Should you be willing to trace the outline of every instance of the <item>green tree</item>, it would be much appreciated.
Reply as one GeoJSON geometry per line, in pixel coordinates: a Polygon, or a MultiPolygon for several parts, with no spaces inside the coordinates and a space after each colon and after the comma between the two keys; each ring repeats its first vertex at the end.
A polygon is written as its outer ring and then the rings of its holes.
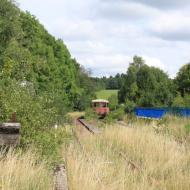
{"type": "Polygon", "coordinates": [[[8,45],[12,38],[17,39],[18,39],[20,35],[21,35],[19,25],[20,27],[19,18],[19,11],[18,9],[13,2],[13,1],[4,0],[0,0],[0,43],[0,50],[2,53],[2,50],[6,48],[7,44],[8,45]]]}
{"type": "Polygon", "coordinates": [[[189,94],[185,94],[184,99],[185,105],[186,107],[190,107],[190,95],[189,94]]]}
{"type": "Polygon", "coordinates": [[[178,73],[177,74],[175,81],[177,85],[178,90],[181,94],[183,97],[186,93],[189,94],[190,94],[190,63],[187,64],[181,67],[178,73]]]}
{"type": "Polygon", "coordinates": [[[136,94],[138,90],[137,81],[137,73],[142,66],[144,66],[144,61],[141,57],[135,56],[133,58],[133,62],[131,63],[130,64],[125,77],[123,77],[124,82],[123,83],[120,89],[118,94],[119,100],[120,103],[124,103],[126,100],[127,99],[131,101],[136,102],[136,99],[138,95],[136,94]]]}
{"type": "Polygon", "coordinates": [[[118,99],[117,95],[111,95],[108,100],[109,102],[109,106],[111,110],[116,110],[118,106],[118,99]]]}
{"type": "Polygon", "coordinates": [[[81,110],[85,109],[94,95],[93,83],[87,71],[78,64],[76,60],[71,57],[71,55],[63,41],[59,39],[55,39],[34,16],[27,12],[21,11],[16,5],[16,3],[10,0],[0,0],[0,121],[8,121],[12,113],[16,111],[18,120],[22,125],[22,137],[24,144],[31,143],[40,133],[44,138],[49,131],[50,133],[50,127],[56,123],[63,122],[63,119],[68,111],[76,109],[81,110]]]}
{"type": "Polygon", "coordinates": [[[184,99],[179,92],[178,94],[177,92],[177,95],[174,99],[172,105],[172,107],[185,107],[185,103],[184,99]]]}
{"type": "Polygon", "coordinates": [[[175,93],[173,82],[169,79],[168,75],[161,70],[157,68],[153,67],[149,67],[149,66],[145,64],[144,60],[140,57],[135,56],[133,60],[133,64],[132,62],[129,67],[122,86],[120,90],[119,91],[119,101],[122,103],[126,103],[132,105],[147,107],[158,106],[167,106],[171,105],[173,98],[174,91],[175,93]]]}

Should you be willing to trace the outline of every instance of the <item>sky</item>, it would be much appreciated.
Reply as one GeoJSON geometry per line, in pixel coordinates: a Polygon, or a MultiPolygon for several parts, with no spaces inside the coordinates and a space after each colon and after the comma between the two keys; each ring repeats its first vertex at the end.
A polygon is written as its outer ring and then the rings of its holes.
{"type": "Polygon", "coordinates": [[[172,78],[174,78],[180,67],[190,61],[190,0],[17,0],[20,8],[27,11],[36,16],[49,32],[57,38],[63,39],[73,58],[74,58],[87,69],[91,71],[92,75],[100,77],[114,75],[117,73],[126,73],[128,67],[134,55],[142,56],[145,61],[148,65],[158,67],[164,70],[172,78]]]}

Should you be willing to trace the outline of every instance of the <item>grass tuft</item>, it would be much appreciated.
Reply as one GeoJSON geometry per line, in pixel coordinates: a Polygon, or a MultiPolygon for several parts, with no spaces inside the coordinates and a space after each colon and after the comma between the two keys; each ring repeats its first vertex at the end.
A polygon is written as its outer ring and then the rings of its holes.
{"type": "Polygon", "coordinates": [[[47,168],[46,162],[42,162],[38,163],[38,157],[32,150],[28,150],[28,151],[24,153],[18,152],[15,151],[10,149],[7,153],[5,150],[1,150],[0,153],[0,189],[5,190],[51,190],[53,187],[53,179],[52,174],[47,168]]]}
{"type": "Polygon", "coordinates": [[[165,134],[159,134],[155,132],[154,128],[141,126],[133,128],[127,128],[116,125],[108,128],[101,135],[95,136],[87,136],[80,139],[83,149],[78,144],[74,143],[70,146],[67,156],[69,175],[69,182],[71,190],[76,190],[80,189],[85,190],[124,190],[128,189],[133,190],[148,190],[150,189],[161,190],[165,189],[170,190],[183,190],[190,189],[190,151],[183,144],[179,144],[173,137],[165,134]]]}

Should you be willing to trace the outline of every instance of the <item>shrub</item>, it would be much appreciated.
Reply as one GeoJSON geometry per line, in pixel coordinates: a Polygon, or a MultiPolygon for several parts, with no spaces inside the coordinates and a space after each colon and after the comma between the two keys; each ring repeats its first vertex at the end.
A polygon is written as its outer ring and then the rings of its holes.
{"type": "Polygon", "coordinates": [[[190,124],[186,124],[188,125],[185,125],[185,129],[187,134],[189,134],[190,132],[190,124]]]}
{"type": "Polygon", "coordinates": [[[132,113],[136,105],[134,102],[127,99],[125,103],[125,112],[128,113],[132,113]]]}
{"type": "Polygon", "coordinates": [[[85,111],[85,117],[87,120],[90,119],[88,120],[93,119],[98,119],[99,117],[95,111],[91,108],[87,108],[85,111]]]}
{"type": "Polygon", "coordinates": [[[21,124],[21,142],[20,146],[26,150],[32,143],[39,152],[42,156],[47,158],[51,161],[58,159],[58,151],[62,143],[64,142],[65,138],[69,138],[71,134],[68,134],[64,128],[58,129],[56,130],[52,128],[57,121],[62,124],[66,119],[63,115],[61,116],[59,112],[59,108],[55,107],[53,104],[54,100],[47,94],[36,95],[32,94],[30,90],[26,87],[22,87],[18,82],[8,80],[3,82],[6,83],[2,85],[2,80],[0,87],[0,112],[3,114],[0,114],[0,122],[8,121],[12,113],[16,112],[17,119],[21,124]]]}
{"type": "Polygon", "coordinates": [[[108,100],[109,102],[109,106],[110,110],[116,110],[118,107],[118,99],[117,95],[114,94],[110,96],[108,100]]]}
{"type": "Polygon", "coordinates": [[[178,93],[176,97],[174,99],[172,105],[174,107],[180,107],[178,106],[183,107],[185,106],[185,102],[183,97],[178,93]]]}
{"type": "Polygon", "coordinates": [[[123,118],[125,114],[124,112],[124,108],[121,106],[115,110],[111,111],[110,112],[108,115],[107,117],[106,115],[105,121],[110,123],[111,122],[115,121],[116,120],[123,120],[123,118]]]}
{"type": "Polygon", "coordinates": [[[189,94],[185,94],[184,98],[185,104],[186,107],[190,107],[190,95],[189,94]]]}

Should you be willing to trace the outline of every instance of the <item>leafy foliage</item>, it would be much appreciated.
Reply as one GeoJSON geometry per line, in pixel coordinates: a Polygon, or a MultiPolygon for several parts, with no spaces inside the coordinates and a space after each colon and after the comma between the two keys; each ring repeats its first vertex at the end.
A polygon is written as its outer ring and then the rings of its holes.
{"type": "Polygon", "coordinates": [[[0,85],[0,121],[9,121],[12,113],[15,112],[17,116],[17,120],[22,123],[22,145],[27,145],[33,143],[35,143],[40,146],[41,142],[44,148],[43,139],[47,140],[49,144],[57,144],[60,142],[55,140],[51,132],[51,127],[56,123],[58,124],[63,122],[66,113],[70,110],[84,110],[87,106],[94,95],[94,90],[88,72],[78,64],[76,60],[72,58],[66,46],[62,40],[56,39],[50,35],[34,16],[27,12],[22,12],[16,5],[15,1],[5,0],[0,0],[0,85]]]}
{"type": "Polygon", "coordinates": [[[118,98],[116,94],[114,94],[110,96],[108,100],[109,102],[109,107],[111,111],[114,110],[116,110],[118,106],[118,98]]]}
{"type": "Polygon", "coordinates": [[[182,96],[184,96],[186,94],[190,94],[190,63],[187,64],[184,65],[184,67],[183,65],[177,74],[176,80],[175,81],[177,85],[178,89],[182,96]]]}
{"type": "Polygon", "coordinates": [[[96,86],[96,90],[107,89],[111,90],[111,89],[113,90],[120,89],[122,85],[123,79],[125,75],[123,74],[118,74],[120,73],[116,74],[115,76],[106,77],[98,78],[92,78],[93,83],[94,81],[94,86],[96,86]]]}
{"type": "Polygon", "coordinates": [[[178,93],[174,99],[172,105],[174,107],[180,107],[180,106],[184,107],[185,105],[184,98],[178,93]]]}
{"type": "Polygon", "coordinates": [[[190,132],[190,124],[186,124],[188,125],[185,125],[185,129],[187,134],[189,134],[190,132]]]}
{"type": "Polygon", "coordinates": [[[161,70],[157,68],[146,65],[144,61],[141,57],[135,56],[134,56],[133,60],[133,64],[132,62],[129,67],[123,84],[119,91],[119,102],[122,103],[127,103],[131,105],[144,106],[142,107],[163,106],[167,106],[171,105],[173,98],[174,89],[172,81],[169,79],[168,75],[161,70]]]}

